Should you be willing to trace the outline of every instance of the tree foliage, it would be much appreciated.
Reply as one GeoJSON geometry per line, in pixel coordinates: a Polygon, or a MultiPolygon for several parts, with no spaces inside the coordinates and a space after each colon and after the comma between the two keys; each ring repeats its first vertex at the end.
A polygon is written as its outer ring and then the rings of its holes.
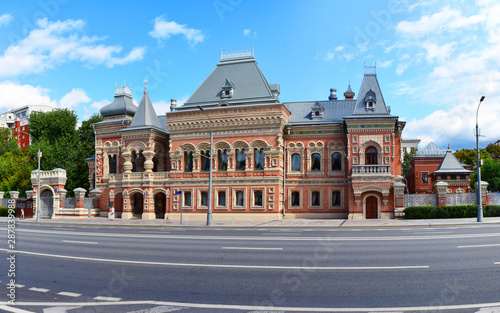
{"type": "Polygon", "coordinates": [[[412,167],[411,164],[413,157],[415,154],[417,150],[416,148],[411,148],[410,152],[406,151],[404,153],[402,165],[402,176],[405,177],[412,167]]]}
{"type": "MultiPolygon", "coordinates": [[[[477,163],[477,150],[475,149],[460,149],[462,150],[457,150],[454,154],[461,163],[464,164],[475,166],[477,163]]],[[[483,149],[480,149],[480,158],[483,160],[489,158],[489,152],[483,149]]]]}
{"type": "Polygon", "coordinates": [[[500,160],[500,145],[498,141],[495,143],[490,143],[486,148],[486,149],[490,155],[491,158],[493,159],[500,160]]]}

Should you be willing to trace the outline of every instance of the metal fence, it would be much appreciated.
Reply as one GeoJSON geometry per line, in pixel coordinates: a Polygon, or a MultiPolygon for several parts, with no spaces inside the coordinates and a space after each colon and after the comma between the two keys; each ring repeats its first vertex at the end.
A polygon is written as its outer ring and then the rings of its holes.
{"type": "Polygon", "coordinates": [[[96,208],[94,206],[94,199],[90,198],[85,198],[84,201],[84,208],[87,209],[92,209],[96,208]]]}
{"type": "Polygon", "coordinates": [[[76,206],[76,199],[74,198],[63,198],[62,201],[62,208],[75,208],[76,206]]]}
{"type": "MultiPolygon", "coordinates": [[[[405,194],[405,208],[413,206],[438,206],[437,198],[437,194],[405,194]]],[[[463,193],[461,194],[446,194],[446,206],[463,205],[477,205],[477,193],[463,193]]],[[[488,192],[487,197],[487,205],[500,205],[500,193],[496,192],[488,192]]]]}
{"type": "Polygon", "coordinates": [[[405,194],[405,202],[404,200],[405,207],[416,206],[437,206],[438,204],[437,198],[437,194],[405,194]]]}

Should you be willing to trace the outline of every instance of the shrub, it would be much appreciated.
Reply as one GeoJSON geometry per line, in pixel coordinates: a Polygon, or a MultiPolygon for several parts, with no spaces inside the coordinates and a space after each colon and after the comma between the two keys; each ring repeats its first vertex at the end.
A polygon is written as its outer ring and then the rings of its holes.
{"type": "MultiPolygon", "coordinates": [[[[404,210],[405,215],[405,219],[430,219],[453,218],[469,218],[477,216],[477,205],[459,205],[457,206],[421,206],[409,207],[404,210]]],[[[500,205],[492,205],[488,206],[483,206],[483,217],[495,217],[500,216],[500,205]]]]}
{"type": "Polygon", "coordinates": [[[8,215],[8,207],[0,207],[0,216],[3,217],[7,217],[8,215]]]}

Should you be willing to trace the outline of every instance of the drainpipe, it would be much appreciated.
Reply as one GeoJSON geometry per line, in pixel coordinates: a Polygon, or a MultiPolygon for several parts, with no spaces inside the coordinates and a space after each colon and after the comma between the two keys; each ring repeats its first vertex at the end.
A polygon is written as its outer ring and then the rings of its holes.
{"type": "MultiPolygon", "coordinates": [[[[287,148],[286,141],[286,137],[284,137],[284,146],[283,153],[284,151],[283,158],[284,156],[283,165],[284,163],[283,172],[283,206],[282,213],[283,217],[285,216],[286,212],[285,213],[286,193],[286,181],[287,163],[287,159],[286,146],[287,148]]],[[[287,125],[287,136],[290,136],[291,126],[289,125],[287,125]]]]}

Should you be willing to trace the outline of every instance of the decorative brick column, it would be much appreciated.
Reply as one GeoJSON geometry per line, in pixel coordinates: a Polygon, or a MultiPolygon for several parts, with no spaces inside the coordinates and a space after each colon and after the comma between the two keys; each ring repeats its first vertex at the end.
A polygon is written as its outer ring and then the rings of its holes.
{"type": "Polygon", "coordinates": [[[143,196],[144,200],[143,205],[143,210],[142,219],[155,219],[156,217],[155,211],[154,200],[153,192],[149,189],[145,189],[143,196]]]}
{"type": "Polygon", "coordinates": [[[84,201],[85,195],[87,191],[85,189],[81,188],[76,188],[75,190],[74,188],[75,200],[75,209],[84,209],[84,201]]]}
{"type": "Polygon", "coordinates": [[[0,199],[1,201],[4,197],[4,192],[2,191],[0,191],[0,199]]]}
{"type": "Polygon", "coordinates": [[[436,190],[436,192],[438,196],[438,206],[446,206],[447,204],[446,197],[448,186],[449,185],[445,182],[439,181],[434,186],[436,190]]]}
{"type": "MultiPolygon", "coordinates": [[[[487,188],[489,184],[487,182],[483,181],[481,181],[481,191],[482,205],[486,205],[487,193],[487,188]]],[[[474,185],[476,192],[477,194],[478,183],[477,181],[474,185]]]]}
{"type": "Polygon", "coordinates": [[[124,190],[123,193],[123,209],[121,218],[124,219],[131,219],[133,216],[130,204],[130,200],[129,195],[127,190],[124,190]]]}
{"type": "Polygon", "coordinates": [[[64,199],[66,198],[67,190],[63,188],[62,187],[59,191],[60,201],[60,208],[64,209],[64,205],[63,200],[64,199]]]}
{"type": "Polygon", "coordinates": [[[394,187],[395,201],[395,209],[394,214],[395,212],[395,218],[403,218],[404,216],[404,198],[405,184],[401,182],[397,182],[392,186],[394,187]]]}

